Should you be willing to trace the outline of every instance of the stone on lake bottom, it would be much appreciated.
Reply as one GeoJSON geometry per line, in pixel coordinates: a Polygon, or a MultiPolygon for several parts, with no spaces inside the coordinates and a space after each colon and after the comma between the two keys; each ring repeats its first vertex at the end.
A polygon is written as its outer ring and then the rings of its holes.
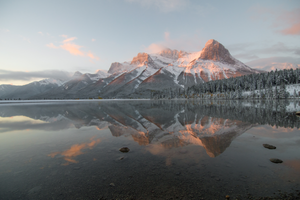
{"type": "Polygon", "coordinates": [[[126,153],[130,151],[131,150],[127,147],[123,147],[118,150],[124,153],[126,153]]]}
{"type": "Polygon", "coordinates": [[[113,187],[116,185],[113,183],[108,184],[113,187]]]}
{"type": "Polygon", "coordinates": [[[274,163],[282,163],[283,161],[279,159],[275,158],[271,158],[270,161],[274,163]]]}
{"type": "Polygon", "coordinates": [[[264,147],[270,149],[276,149],[276,147],[272,145],[267,144],[263,144],[264,147]]]}

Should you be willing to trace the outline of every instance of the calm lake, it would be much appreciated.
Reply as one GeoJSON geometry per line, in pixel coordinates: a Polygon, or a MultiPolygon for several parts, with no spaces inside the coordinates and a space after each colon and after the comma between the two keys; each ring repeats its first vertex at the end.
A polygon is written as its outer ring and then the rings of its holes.
{"type": "Polygon", "coordinates": [[[276,196],[284,199],[293,195],[299,198],[300,180],[300,118],[295,115],[295,111],[300,111],[300,103],[296,101],[200,101],[149,101],[90,101],[23,103],[0,103],[0,199],[18,199],[22,200],[33,199],[152,199],[225,199],[226,194],[232,199],[243,199],[276,196]],[[284,162],[278,164],[270,162],[270,158],[278,158],[284,162]],[[275,145],[276,149],[265,149],[263,144],[275,145]],[[118,150],[123,147],[128,147],[131,151],[124,153],[118,150]]]}

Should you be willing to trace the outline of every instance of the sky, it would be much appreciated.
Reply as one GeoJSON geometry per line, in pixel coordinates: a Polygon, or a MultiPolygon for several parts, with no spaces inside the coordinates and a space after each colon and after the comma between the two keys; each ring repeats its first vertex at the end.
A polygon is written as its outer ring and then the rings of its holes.
{"type": "Polygon", "coordinates": [[[61,1],[53,0],[49,1],[31,0],[22,1],[18,0],[0,0],[0,84],[6,84],[21,85],[46,78],[58,78],[63,79],[72,75],[77,71],[84,73],[94,73],[98,70],[108,70],[112,62],[130,61],[140,52],[155,53],[164,48],[182,50],[190,52],[201,51],[208,39],[215,39],[226,47],[233,56],[251,67],[268,71],[278,69],[300,68],[300,0],[277,0],[251,1],[229,0],[225,1],[179,0],[104,0],[92,1],[67,0],[61,1]]]}

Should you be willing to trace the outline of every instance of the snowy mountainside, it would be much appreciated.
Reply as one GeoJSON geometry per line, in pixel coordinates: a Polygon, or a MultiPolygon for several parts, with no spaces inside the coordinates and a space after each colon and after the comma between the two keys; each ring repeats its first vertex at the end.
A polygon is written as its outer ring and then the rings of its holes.
{"type": "MultiPolygon", "coordinates": [[[[113,63],[109,71],[115,73],[130,73],[130,70],[146,67],[146,71],[152,71],[148,77],[144,75],[136,78],[140,79],[129,81],[123,83],[124,87],[130,85],[135,85],[130,87],[136,89],[131,96],[135,97],[134,93],[143,93],[148,90],[156,90],[168,88],[183,88],[212,80],[234,77],[255,73],[260,73],[261,71],[254,70],[244,64],[231,56],[228,50],[221,44],[214,40],[209,40],[206,44],[202,51],[190,53],[182,51],[167,49],[155,54],[139,53],[131,62],[117,63],[113,63]]],[[[105,97],[116,97],[121,98],[127,95],[124,90],[111,96],[104,93],[98,95],[105,97]]],[[[148,97],[150,94],[144,94],[148,97]]],[[[132,88],[129,92],[133,92],[132,88]]]]}
{"type": "Polygon", "coordinates": [[[48,78],[50,79],[42,79],[44,80],[34,82],[35,84],[46,85],[52,84],[54,85],[61,86],[64,82],[64,81],[57,79],[52,79],[48,78]]]}
{"type": "Polygon", "coordinates": [[[29,99],[33,96],[41,94],[46,93],[53,90],[54,89],[63,85],[64,81],[56,79],[44,79],[40,81],[35,81],[31,83],[21,86],[10,86],[8,87],[4,85],[0,85],[0,91],[1,89],[2,88],[7,90],[2,90],[0,94],[0,99],[29,99]]]}
{"type": "MultiPolygon", "coordinates": [[[[71,79],[62,83],[57,81],[57,87],[52,86],[52,90],[48,90],[43,92],[26,95],[26,98],[35,98],[39,99],[52,97],[53,98],[95,98],[99,97],[106,98],[149,98],[151,91],[158,91],[169,88],[176,89],[183,89],[191,86],[209,81],[245,75],[255,73],[260,73],[261,71],[252,69],[236,59],[232,57],[228,50],[221,44],[215,40],[209,40],[201,51],[195,52],[189,52],[167,49],[162,50],[161,52],[152,54],[144,53],[139,53],[130,61],[121,63],[117,62],[112,63],[108,71],[99,70],[94,74],[75,72],[71,79]]],[[[23,99],[23,95],[18,95],[23,99]]]]}
{"type": "Polygon", "coordinates": [[[91,80],[95,82],[99,80],[100,79],[102,79],[108,77],[110,74],[105,70],[97,70],[95,74],[86,73],[88,74],[86,74],[91,80]]]}

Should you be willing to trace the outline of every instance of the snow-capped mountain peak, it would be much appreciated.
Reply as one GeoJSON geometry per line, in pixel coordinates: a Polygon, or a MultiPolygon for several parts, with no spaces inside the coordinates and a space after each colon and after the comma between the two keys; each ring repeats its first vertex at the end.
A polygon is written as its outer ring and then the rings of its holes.
{"type": "Polygon", "coordinates": [[[208,40],[203,49],[199,58],[199,59],[206,60],[210,60],[217,61],[233,65],[236,63],[234,59],[232,59],[232,57],[227,49],[221,44],[217,41],[212,39],[210,40],[208,40]]]}
{"type": "Polygon", "coordinates": [[[100,69],[98,70],[97,70],[95,74],[91,74],[87,73],[86,75],[94,82],[98,81],[100,79],[106,78],[110,75],[106,70],[102,70],[100,69]]]}
{"type": "Polygon", "coordinates": [[[76,71],[72,77],[78,77],[83,75],[81,72],[77,71],[76,71]]]}
{"type": "Polygon", "coordinates": [[[161,56],[168,58],[177,60],[177,59],[181,58],[187,54],[188,53],[184,51],[172,50],[168,48],[164,49],[158,54],[161,56]]]}
{"type": "Polygon", "coordinates": [[[122,63],[116,62],[112,63],[108,71],[102,70],[98,70],[93,74],[88,73],[84,74],[77,71],[71,78],[63,83],[57,80],[43,80],[41,84],[50,85],[49,89],[53,88],[50,93],[42,89],[36,90],[34,98],[44,98],[44,96],[52,96],[58,98],[84,98],[91,97],[114,98],[126,98],[130,97],[137,98],[151,98],[152,93],[154,92],[172,88],[173,90],[186,88],[212,80],[218,80],[233,77],[262,72],[250,68],[243,63],[234,58],[224,46],[214,39],[207,41],[205,46],[201,51],[193,52],[188,52],[169,49],[167,48],[156,54],[138,53],[131,61],[122,63]],[[49,84],[51,83],[55,83],[57,86],[49,84]]]}
{"type": "Polygon", "coordinates": [[[64,81],[57,79],[47,78],[49,79],[44,79],[40,81],[37,81],[37,83],[39,83],[41,85],[46,85],[53,84],[59,86],[61,86],[64,82],[64,81]]]}

